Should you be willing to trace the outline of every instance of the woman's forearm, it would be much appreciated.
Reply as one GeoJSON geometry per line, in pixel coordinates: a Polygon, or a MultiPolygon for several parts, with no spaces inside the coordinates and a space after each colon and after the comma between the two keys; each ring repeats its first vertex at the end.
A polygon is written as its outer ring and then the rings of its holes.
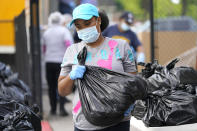
{"type": "Polygon", "coordinates": [[[74,80],[71,80],[68,74],[66,77],[62,76],[59,77],[58,82],[58,91],[61,96],[65,96],[70,94],[72,91],[73,86],[74,82],[74,80]]]}

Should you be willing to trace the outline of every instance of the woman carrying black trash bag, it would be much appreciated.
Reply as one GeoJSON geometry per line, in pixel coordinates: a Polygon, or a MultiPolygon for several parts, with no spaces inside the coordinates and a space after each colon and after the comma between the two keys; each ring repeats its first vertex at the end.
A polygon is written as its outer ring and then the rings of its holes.
{"type": "MultiPolygon", "coordinates": [[[[102,13],[99,14],[98,9],[94,6],[90,4],[82,4],[74,9],[73,14],[73,19],[69,26],[71,26],[74,22],[79,38],[83,41],[79,43],[71,45],[67,50],[64,57],[61,67],[62,67],[59,78],[58,83],[58,90],[60,95],[65,96],[71,93],[73,89],[74,81],[77,79],[83,78],[83,76],[86,70],[85,66],[78,65],[77,54],[82,50],[85,45],[87,49],[87,55],[85,63],[87,65],[96,66],[112,70],[121,72],[136,73],[136,67],[134,57],[129,44],[124,41],[116,39],[109,38],[107,37],[103,37],[101,32],[107,27],[108,23],[108,19],[104,18],[102,13]]],[[[74,96],[73,105],[73,117],[74,121],[75,131],[87,131],[91,130],[92,131],[96,130],[101,131],[130,131],[130,113],[126,112],[125,117],[121,122],[115,125],[112,125],[108,127],[102,127],[93,125],[87,121],[82,111],[81,107],[81,103],[79,98],[79,94],[77,88],[76,88],[74,96]]]]}

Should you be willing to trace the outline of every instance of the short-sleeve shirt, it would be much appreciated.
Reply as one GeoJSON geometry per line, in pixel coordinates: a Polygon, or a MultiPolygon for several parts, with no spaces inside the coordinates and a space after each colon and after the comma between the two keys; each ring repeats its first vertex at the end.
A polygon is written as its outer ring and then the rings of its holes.
{"type": "Polygon", "coordinates": [[[118,25],[113,25],[109,27],[103,31],[103,36],[110,37],[116,39],[122,39],[127,41],[127,44],[128,42],[130,46],[133,50],[135,54],[137,51],[137,47],[141,45],[142,45],[137,36],[132,30],[124,31],[125,32],[120,32],[119,28],[118,30],[118,25]]]}
{"type": "Polygon", "coordinates": [[[45,61],[48,62],[61,63],[64,56],[64,54],[66,50],[69,45],[73,44],[73,39],[71,34],[69,30],[66,28],[60,25],[53,25],[44,32],[42,40],[43,44],[46,45],[45,61]]]}
{"type": "MultiPolygon", "coordinates": [[[[97,47],[93,48],[92,48],[84,43],[83,41],[77,44],[74,44],[69,47],[66,51],[61,67],[63,67],[61,69],[60,76],[67,76],[72,69],[73,65],[78,64],[77,56],[78,54],[83,48],[85,45],[87,48],[87,54],[85,64],[86,65],[96,66],[109,69],[111,70],[123,72],[136,72],[136,66],[131,48],[129,46],[126,42],[126,41],[115,39],[110,38],[106,37],[103,43],[97,47]]],[[[77,88],[76,89],[74,94],[73,105],[73,112],[72,110],[74,122],[75,127],[76,127],[82,130],[97,130],[102,129],[107,127],[101,127],[93,125],[87,121],[82,111],[79,95],[77,88]]],[[[126,116],[123,121],[131,119],[130,118],[130,116],[126,116]]]]}

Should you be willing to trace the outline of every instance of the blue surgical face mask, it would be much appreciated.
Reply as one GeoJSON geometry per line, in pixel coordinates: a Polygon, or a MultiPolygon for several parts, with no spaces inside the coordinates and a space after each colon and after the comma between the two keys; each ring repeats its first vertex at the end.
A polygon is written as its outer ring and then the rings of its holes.
{"type": "Polygon", "coordinates": [[[99,38],[100,34],[97,30],[96,25],[91,27],[90,27],[77,31],[78,37],[86,43],[86,44],[95,42],[98,38],[99,38]]]}
{"type": "Polygon", "coordinates": [[[124,22],[121,23],[121,28],[123,31],[127,31],[130,30],[130,26],[124,22]]]}

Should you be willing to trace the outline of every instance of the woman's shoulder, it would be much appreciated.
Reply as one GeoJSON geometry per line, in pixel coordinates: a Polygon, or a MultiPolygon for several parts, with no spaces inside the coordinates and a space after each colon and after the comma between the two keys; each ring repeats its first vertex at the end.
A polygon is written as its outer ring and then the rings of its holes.
{"type": "Polygon", "coordinates": [[[70,45],[67,49],[68,50],[76,52],[78,52],[84,47],[84,43],[82,42],[78,42],[80,43],[75,43],[70,45]]]}

